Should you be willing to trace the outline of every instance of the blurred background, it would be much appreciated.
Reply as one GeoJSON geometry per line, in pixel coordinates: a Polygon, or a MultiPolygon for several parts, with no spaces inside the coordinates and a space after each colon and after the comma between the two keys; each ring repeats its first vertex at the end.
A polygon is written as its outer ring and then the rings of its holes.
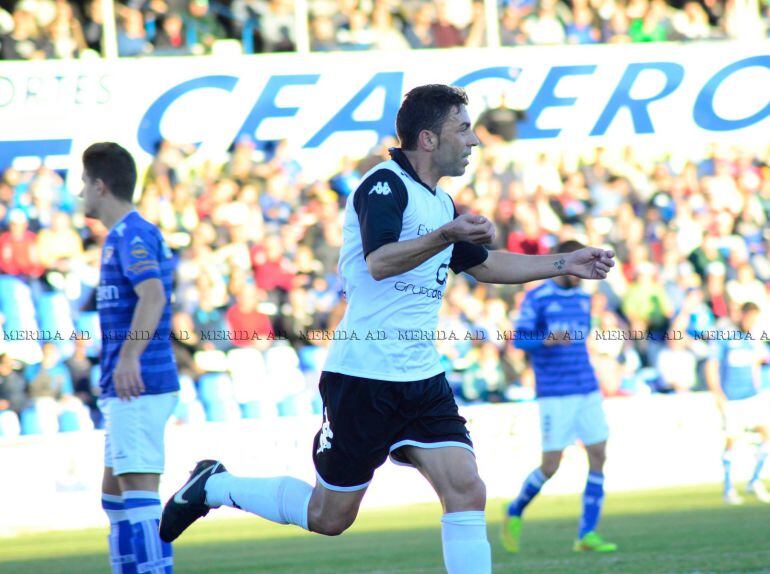
{"type": "MultiPolygon", "coordinates": [[[[750,300],[762,309],[757,336],[770,329],[770,140],[770,42],[770,1],[522,0],[511,1],[209,0],[130,1],[0,0],[0,326],[0,450],[12,461],[61,460],[37,487],[66,505],[93,499],[93,523],[99,524],[98,487],[102,417],[97,407],[100,341],[95,295],[105,228],[81,215],[79,153],[94,140],[115,140],[132,150],[141,169],[136,201],[142,215],[160,227],[177,260],[173,326],[182,390],[172,432],[172,477],[202,448],[224,448],[215,439],[236,432],[255,433],[277,450],[269,465],[307,470],[309,443],[321,417],[317,384],[329,337],[344,311],[337,268],[344,204],[364,173],[396,147],[393,117],[405,90],[432,80],[466,86],[480,145],[465,176],[445,183],[459,210],[484,214],[498,227],[495,249],[541,255],[566,238],[616,250],[618,266],[604,282],[584,285],[593,293],[592,328],[585,338],[605,396],[614,439],[616,467],[627,472],[607,470],[610,489],[719,480],[719,420],[705,390],[703,367],[709,351],[702,333],[731,327],[735,310],[750,300]],[[642,439],[669,441],[660,456],[674,459],[677,446],[694,449],[696,460],[678,474],[657,475],[631,447],[642,439]]],[[[531,286],[482,286],[465,274],[449,280],[438,329],[461,333],[460,340],[437,342],[448,377],[484,457],[484,441],[506,440],[523,455],[504,469],[508,486],[538,457],[533,374],[526,355],[509,341],[522,297],[531,286]],[[476,340],[462,340],[466,331],[484,334],[476,340]]],[[[0,531],[51,526],[52,517],[26,512],[0,518],[0,531]]],[[[578,472],[548,488],[579,489],[578,472]]],[[[253,454],[241,455],[248,470],[266,468],[253,454]]],[[[763,365],[762,386],[770,389],[770,365],[763,365]]],[[[71,516],[55,526],[81,524],[71,516]]],[[[384,490],[377,503],[393,503],[384,490]]]]}

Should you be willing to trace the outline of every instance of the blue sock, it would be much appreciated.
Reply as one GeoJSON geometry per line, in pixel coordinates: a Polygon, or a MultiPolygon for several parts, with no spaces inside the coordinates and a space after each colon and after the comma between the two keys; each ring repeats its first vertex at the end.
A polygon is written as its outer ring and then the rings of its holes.
{"type": "Polygon", "coordinates": [[[755,482],[760,479],[760,477],[765,461],[768,456],[768,449],[770,445],[767,443],[761,443],[758,447],[757,451],[756,460],[756,465],[749,484],[753,484],[755,482]]]}
{"type": "Polygon", "coordinates": [[[604,496],[604,474],[597,472],[589,472],[589,473],[583,497],[583,513],[581,519],[578,538],[581,539],[589,532],[594,531],[599,520],[604,496]]]}
{"type": "Polygon", "coordinates": [[[508,508],[508,512],[509,516],[521,516],[525,508],[540,491],[547,479],[539,467],[529,474],[525,481],[517,498],[511,502],[508,508]]]}
{"type": "Polygon", "coordinates": [[[725,494],[733,488],[731,478],[732,451],[725,450],[723,454],[722,461],[724,472],[724,490],[725,494]]]}
{"type": "Polygon", "coordinates": [[[113,574],[137,574],[136,564],[133,552],[131,526],[126,515],[122,497],[118,495],[102,494],[102,507],[110,520],[110,533],[108,539],[111,566],[113,574]]]}
{"type": "Polygon", "coordinates": [[[158,530],[162,509],[158,493],[147,491],[124,491],[123,496],[126,514],[131,524],[132,532],[132,541],[138,574],[171,574],[173,570],[173,557],[171,544],[161,541],[158,530]]]}

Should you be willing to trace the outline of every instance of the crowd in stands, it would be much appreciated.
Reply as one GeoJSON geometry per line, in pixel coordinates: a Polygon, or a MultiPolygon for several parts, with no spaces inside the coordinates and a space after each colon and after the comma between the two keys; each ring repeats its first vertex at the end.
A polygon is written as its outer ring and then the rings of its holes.
{"type": "MultiPolygon", "coordinates": [[[[593,293],[592,330],[584,335],[605,396],[704,390],[703,366],[709,352],[708,331],[730,327],[734,312],[745,302],[755,302],[764,313],[758,325],[770,334],[770,224],[770,149],[758,152],[716,146],[699,158],[641,157],[634,148],[596,149],[590,157],[524,153],[518,143],[499,137],[490,121],[476,128],[483,142],[465,178],[446,181],[460,211],[473,210],[496,222],[496,248],[527,254],[545,254],[561,240],[576,238],[587,244],[614,248],[619,265],[605,282],[584,282],[593,293]]],[[[264,157],[248,138],[240,138],[225,165],[194,165],[186,148],[165,141],[141,181],[140,213],[160,227],[177,260],[173,324],[175,353],[183,384],[179,421],[210,420],[318,411],[317,381],[330,336],[344,309],[337,269],[344,203],[364,172],[386,157],[395,139],[385,139],[362,160],[343,159],[336,175],[310,182],[281,142],[264,157]]],[[[101,423],[97,405],[99,337],[94,296],[105,229],[79,212],[77,198],[58,173],[42,166],[35,171],[5,170],[0,177],[0,320],[4,335],[0,343],[0,409],[24,414],[31,404],[101,423]]],[[[526,286],[489,286],[462,275],[449,280],[440,315],[439,332],[458,334],[436,341],[451,383],[460,402],[528,400],[533,397],[533,374],[526,354],[509,340],[526,286]],[[468,341],[466,332],[485,335],[468,341]]]]}
{"type": "MultiPolygon", "coordinates": [[[[720,39],[755,39],[767,37],[770,29],[770,3],[763,0],[502,0],[498,6],[500,42],[502,46],[677,41],[720,39]]],[[[295,9],[293,0],[126,0],[115,3],[119,56],[209,54],[218,46],[234,46],[243,53],[286,52],[297,49],[295,9]]],[[[485,6],[481,0],[403,0],[308,0],[310,49],[314,51],[423,49],[428,48],[479,47],[487,45],[485,6]]],[[[100,52],[103,26],[102,0],[0,0],[0,59],[31,60],[50,58],[69,59],[100,52]]]]}

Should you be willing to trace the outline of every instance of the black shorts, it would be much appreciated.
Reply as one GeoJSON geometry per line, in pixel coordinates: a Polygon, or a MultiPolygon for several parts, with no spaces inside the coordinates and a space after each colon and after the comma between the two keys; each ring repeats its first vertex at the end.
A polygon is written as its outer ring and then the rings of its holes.
{"type": "Polygon", "coordinates": [[[368,485],[376,469],[384,463],[389,454],[395,463],[410,465],[400,447],[409,446],[436,448],[446,446],[458,446],[473,451],[473,446],[463,418],[459,415],[452,391],[443,373],[427,379],[411,382],[384,381],[345,375],[326,371],[321,374],[319,387],[323,402],[323,426],[314,439],[313,458],[318,477],[322,485],[331,490],[342,491],[360,490],[368,485]]]}

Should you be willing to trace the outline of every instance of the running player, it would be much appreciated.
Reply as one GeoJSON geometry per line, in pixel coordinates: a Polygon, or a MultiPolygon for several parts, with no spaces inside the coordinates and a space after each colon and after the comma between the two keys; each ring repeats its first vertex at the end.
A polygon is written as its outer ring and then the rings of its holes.
{"type": "Polygon", "coordinates": [[[488,574],[492,567],[484,513],[486,492],[476,468],[473,446],[430,338],[398,336],[406,332],[434,333],[449,268],[456,273],[467,272],[480,281],[494,283],[519,283],[568,273],[602,280],[614,263],[612,252],[589,248],[565,255],[526,256],[484,249],[494,238],[493,225],[486,218],[469,214],[458,216],[450,197],[437,186],[441,177],[463,175],[473,147],[480,143],[471,127],[464,90],[440,84],[417,87],[406,95],[395,121],[402,148],[392,150],[390,159],[370,169],[346,204],[340,265],[348,305],[339,329],[356,334],[358,340],[334,340],[319,383],[323,402],[323,424],[314,441],[313,455],[317,474],[315,487],[291,477],[241,478],[230,475],[218,461],[200,461],[183,487],[167,502],[161,523],[161,538],[170,541],[211,508],[225,505],[243,509],[278,523],[289,523],[320,534],[339,535],[354,522],[361,502],[376,469],[388,458],[417,468],[433,486],[443,506],[442,535],[445,567],[450,574],[488,574]],[[388,340],[366,340],[369,330],[385,330],[388,340]]]}
{"type": "Polygon", "coordinates": [[[102,505],[110,521],[109,552],[114,573],[170,574],[174,569],[171,545],[160,540],[158,533],[161,505],[158,489],[160,476],[164,470],[164,432],[166,423],[176,404],[179,385],[170,339],[171,299],[173,266],[172,255],[155,226],[144,219],[134,209],[132,201],[136,180],[135,162],[127,151],[115,143],[96,143],[83,153],[83,193],[85,216],[100,220],[109,230],[102,251],[100,284],[97,289],[97,304],[102,334],[100,407],[106,419],[105,464],[102,489],[102,505]]]}
{"type": "MultiPolygon", "coordinates": [[[[523,511],[558,469],[564,449],[579,438],[585,446],[589,462],[589,472],[583,498],[583,511],[574,551],[614,552],[618,546],[604,540],[596,531],[604,496],[603,475],[608,428],[602,405],[602,398],[586,346],[586,337],[590,327],[590,295],[579,288],[579,278],[560,275],[527,293],[522,303],[516,330],[515,346],[529,352],[535,370],[536,392],[540,413],[542,444],[542,461],[540,466],[528,475],[517,498],[507,506],[503,524],[503,547],[510,552],[519,552],[523,511]]],[[[562,254],[578,252],[584,247],[579,241],[569,240],[560,244],[556,251],[562,254]]]]}
{"type": "Polygon", "coordinates": [[[760,478],[763,467],[769,451],[768,439],[770,438],[768,414],[768,401],[765,393],[760,393],[760,364],[768,358],[764,343],[750,336],[761,311],[754,302],[748,302],[739,307],[733,304],[731,311],[734,329],[727,329],[719,332],[724,337],[717,337],[710,345],[711,354],[705,371],[707,384],[714,395],[723,418],[725,434],[725,447],[722,460],[724,469],[724,499],[727,504],[734,505],[742,504],[743,500],[733,485],[731,469],[735,443],[745,430],[756,430],[762,440],[757,448],[755,469],[747,486],[747,492],[753,494],[762,502],[770,502],[770,496],[760,478]]]}

